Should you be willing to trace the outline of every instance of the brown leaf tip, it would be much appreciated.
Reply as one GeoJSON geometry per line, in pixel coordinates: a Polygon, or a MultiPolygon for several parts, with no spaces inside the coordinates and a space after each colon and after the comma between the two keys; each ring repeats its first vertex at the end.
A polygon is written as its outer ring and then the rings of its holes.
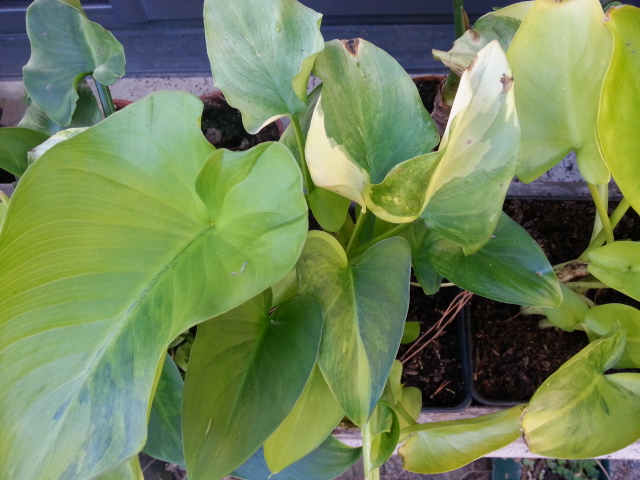
{"type": "Polygon", "coordinates": [[[356,56],[358,52],[360,43],[360,39],[356,37],[356,39],[345,40],[341,40],[341,41],[346,49],[352,54],[350,55],[356,56]]]}
{"type": "Polygon", "coordinates": [[[503,86],[502,93],[504,94],[508,92],[511,88],[513,83],[513,78],[508,76],[505,74],[503,74],[500,80],[503,86]]]}

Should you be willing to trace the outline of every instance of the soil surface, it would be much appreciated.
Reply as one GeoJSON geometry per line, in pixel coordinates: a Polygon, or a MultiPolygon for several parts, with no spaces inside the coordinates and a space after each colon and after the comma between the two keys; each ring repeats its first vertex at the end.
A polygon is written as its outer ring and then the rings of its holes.
{"type": "MultiPolygon", "coordinates": [[[[470,308],[474,389],[478,396],[490,401],[503,401],[516,402],[527,401],[541,383],[565,362],[588,344],[586,336],[583,332],[567,332],[553,327],[544,329],[537,327],[541,316],[525,316],[520,314],[520,307],[503,304],[478,297],[473,297],[470,308]]],[[[515,220],[524,227],[541,246],[552,265],[577,258],[588,245],[596,210],[591,203],[574,201],[556,202],[529,200],[507,200],[504,210],[515,220]]],[[[635,212],[629,212],[615,230],[616,239],[640,240],[640,220],[635,212]]],[[[593,290],[588,295],[598,304],[616,302],[639,306],[640,304],[618,292],[607,290],[593,290]]]]}
{"type": "Polygon", "coordinates": [[[246,150],[262,142],[279,140],[281,133],[275,122],[268,125],[255,135],[248,134],[243,127],[240,111],[230,106],[223,97],[221,93],[217,92],[203,97],[204,107],[201,122],[201,126],[204,136],[217,148],[226,148],[232,150],[246,150]]]}
{"type": "MultiPolygon", "coordinates": [[[[397,358],[401,359],[407,350],[416,342],[421,346],[428,342],[423,350],[404,364],[402,379],[405,385],[420,388],[423,394],[423,407],[453,407],[463,406],[468,394],[468,389],[462,364],[461,347],[459,343],[459,332],[464,326],[464,318],[460,315],[446,326],[436,338],[437,328],[425,338],[400,347],[397,358]]],[[[426,296],[419,287],[412,287],[410,304],[407,321],[420,322],[421,336],[437,323],[459,290],[445,287],[436,295],[426,296]]]]}

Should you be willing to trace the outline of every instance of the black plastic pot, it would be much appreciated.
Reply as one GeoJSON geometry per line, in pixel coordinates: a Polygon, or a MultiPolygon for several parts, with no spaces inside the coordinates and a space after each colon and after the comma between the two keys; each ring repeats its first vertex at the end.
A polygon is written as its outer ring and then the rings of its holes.
{"type": "MultiPolygon", "coordinates": [[[[542,317],[520,316],[518,307],[501,304],[484,299],[475,298],[470,305],[468,320],[471,348],[471,381],[470,389],[476,402],[485,405],[506,407],[526,402],[541,383],[563,363],[588,344],[584,332],[567,332],[553,328],[541,330],[536,324],[542,317]],[[488,313],[494,305],[499,312],[488,313]],[[513,393],[521,390],[519,396],[513,393]]],[[[574,188],[574,195],[565,195],[552,199],[546,194],[553,190],[547,186],[534,192],[533,198],[526,199],[519,195],[511,195],[505,203],[505,211],[528,230],[541,245],[553,265],[578,257],[589,243],[595,210],[593,204],[579,185],[563,185],[566,194],[568,189],[574,188]],[[571,231],[584,232],[584,238],[570,236],[571,231]],[[543,205],[539,213],[534,214],[533,208],[543,205]],[[540,218],[539,222],[534,219],[537,214],[540,218]]],[[[640,238],[640,220],[635,212],[630,212],[620,224],[615,234],[621,238],[630,236],[636,240],[640,238]]],[[[604,300],[603,294],[591,291],[597,304],[613,301],[626,303],[633,300],[626,297],[604,300]]],[[[525,190],[524,186],[516,184],[516,192],[525,190]]],[[[610,194],[614,199],[619,196],[613,188],[610,194]]],[[[617,292],[607,292],[607,295],[617,295],[617,292]]]]}

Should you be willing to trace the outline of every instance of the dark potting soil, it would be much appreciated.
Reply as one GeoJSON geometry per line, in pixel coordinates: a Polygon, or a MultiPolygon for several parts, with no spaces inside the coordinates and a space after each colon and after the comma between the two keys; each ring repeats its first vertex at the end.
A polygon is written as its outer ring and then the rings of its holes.
{"type": "Polygon", "coordinates": [[[254,135],[247,133],[244,128],[240,112],[229,105],[220,93],[213,93],[202,98],[204,103],[204,108],[201,121],[201,126],[204,136],[217,148],[225,148],[239,151],[246,150],[260,143],[279,140],[281,133],[275,122],[264,127],[261,131],[254,135]]]}
{"type": "MultiPolygon", "coordinates": [[[[567,332],[553,327],[541,329],[537,325],[542,316],[521,316],[519,306],[501,304],[476,296],[471,300],[470,309],[474,390],[488,401],[527,401],[539,385],[565,362],[588,344],[585,332],[567,332]]],[[[590,202],[521,200],[506,200],[504,211],[525,228],[540,245],[552,264],[556,264],[576,258],[588,247],[596,208],[590,202]]],[[[630,211],[615,230],[616,239],[627,239],[640,240],[640,219],[635,212],[630,211]]],[[[589,296],[598,304],[617,302],[640,307],[640,303],[616,291],[606,289],[590,291],[589,296]]]]}
{"type": "MultiPolygon", "coordinates": [[[[417,355],[404,364],[402,380],[406,386],[413,386],[419,388],[423,395],[423,407],[457,407],[465,401],[468,389],[462,364],[460,340],[458,334],[463,318],[459,316],[448,325],[438,337],[434,339],[432,334],[420,342],[421,345],[428,341],[428,345],[417,355]]],[[[419,287],[412,287],[407,321],[420,322],[420,330],[421,334],[429,330],[441,317],[458,292],[458,289],[443,288],[437,295],[425,296],[419,287]]],[[[414,342],[406,345],[401,345],[397,356],[400,360],[414,342]]]]}

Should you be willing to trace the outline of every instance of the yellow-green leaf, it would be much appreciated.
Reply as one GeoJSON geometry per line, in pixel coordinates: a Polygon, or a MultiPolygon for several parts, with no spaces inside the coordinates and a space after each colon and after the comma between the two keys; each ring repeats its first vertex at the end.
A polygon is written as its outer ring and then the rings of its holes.
{"type": "Polygon", "coordinates": [[[630,306],[621,304],[612,303],[597,306],[589,310],[584,320],[588,328],[597,335],[604,336],[613,328],[616,322],[620,323],[626,334],[626,341],[623,353],[615,365],[616,368],[640,368],[640,311],[630,306]]]}
{"type": "Polygon", "coordinates": [[[0,234],[0,415],[0,478],[40,479],[59,478],[90,479],[113,468],[143,448],[147,431],[147,417],[158,363],[164,359],[167,345],[187,328],[230,309],[273,284],[293,269],[305,238],[308,224],[300,171],[287,148],[276,143],[259,145],[246,152],[215,151],[202,135],[199,124],[203,103],[195,96],[181,92],[158,92],[137,102],[86,131],[51,148],[26,171],[12,197],[0,234]]]}
{"type": "Polygon", "coordinates": [[[625,447],[640,438],[640,397],[602,373],[616,364],[625,348],[625,333],[617,324],[607,336],[592,343],[568,361],[546,380],[534,394],[523,415],[522,424],[525,440],[532,453],[559,458],[591,458],[611,453],[625,447]]]}
{"type": "Polygon", "coordinates": [[[607,184],[610,177],[609,170],[600,153],[596,141],[596,124],[601,89],[606,71],[610,61],[613,45],[612,35],[604,25],[604,15],[599,0],[536,0],[518,30],[507,53],[516,83],[515,88],[516,106],[522,129],[522,151],[517,174],[522,181],[531,182],[559,162],[572,150],[576,151],[579,170],[583,177],[592,184],[607,184]]]}
{"type": "Polygon", "coordinates": [[[415,473],[432,474],[446,472],[459,468],[493,451],[503,447],[515,441],[520,435],[520,418],[522,411],[522,405],[503,411],[474,418],[450,421],[436,422],[412,427],[406,430],[415,432],[399,450],[399,455],[402,459],[404,468],[415,473]]]}
{"type": "Polygon", "coordinates": [[[612,60],[605,78],[600,103],[600,111],[598,119],[598,133],[601,148],[613,176],[625,197],[637,211],[640,211],[640,119],[638,115],[640,108],[640,44],[640,8],[626,5],[612,8],[607,13],[605,25],[614,35],[614,48],[612,60]]]}
{"type": "Polygon", "coordinates": [[[302,394],[287,417],[277,429],[267,440],[264,445],[264,456],[271,472],[277,473],[314,451],[330,434],[344,416],[344,412],[336,400],[328,386],[318,366],[315,366],[302,394]]]}
{"type": "Polygon", "coordinates": [[[618,241],[588,252],[591,262],[588,266],[589,272],[608,285],[637,300],[640,300],[640,242],[618,241]]]}

